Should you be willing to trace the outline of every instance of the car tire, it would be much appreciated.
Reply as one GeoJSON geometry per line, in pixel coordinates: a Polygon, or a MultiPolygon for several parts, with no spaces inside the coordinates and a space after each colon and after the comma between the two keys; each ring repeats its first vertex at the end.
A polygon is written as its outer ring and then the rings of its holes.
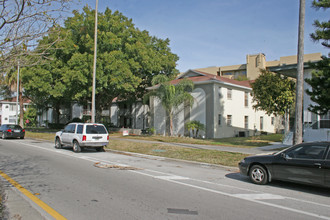
{"type": "Polygon", "coordinates": [[[57,149],[61,149],[62,147],[62,145],[60,139],[57,137],[55,140],[55,148],[57,149]]]}
{"type": "Polygon", "coordinates": [[[264,185],[268,183],[268,173],[266,169],[263,166],[259,165],[253,165],[250,170],[249,175],[250,178],[253,183],[261,185],[264,185]]]}
{"type": "Polygon", "coordinates": [[[24,139],[24,135],[23,137],[20,137],[20,139],[24,139]]]}
{"type": "Polygon", "coordinates": [[[96,150],[98,152],[104,152],[104,147],[97,147],[96,150]]]}
{"type": "Polygon", "coordinates": [[[76,153],[81,152],[81,149],[79,144],[78,141],[75,140],[73,143],[73,151],[76,153]]]}

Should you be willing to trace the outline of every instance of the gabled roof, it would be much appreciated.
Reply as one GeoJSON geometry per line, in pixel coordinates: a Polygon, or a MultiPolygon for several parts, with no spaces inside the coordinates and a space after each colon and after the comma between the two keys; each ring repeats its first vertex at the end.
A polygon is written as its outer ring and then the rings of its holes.
{"type": "Polygon", "coordinates": [[[251,83],[252,82],[251,80],[245,81],[240,81],[219,76],[214,75],[199,71],[195,70],[188,70],[188,71],[178,76],[176,80],[171,81],[172,84],[176,84],[181,80],[185,78],[188,78],[194,82],[205,82],[212,81],[220,83],[228,84],[232,84],[233,86],[237,86],[251,88],[250,82],[251,83]]]}
{"type": "MultiPolygon", "coordinates": [[[[203,72],[195,70],[189,70],[184,73],[180,74],[177,78],[171,81],[170,83],[174,85],[178,84],[181,80],[186,79],[193,80],[194,84],[198,84],[215,83],[224,84],[236,87],[246,88],[247,89],[251,89],[251,83],[253,82],[252,80],[244,81],[240,81],[224,77],[218,76],[203,72]]],[[[160,86],[158,85],[154,86],[146,88],[149,90],[153,90],[156,89],[160,86]]]]}

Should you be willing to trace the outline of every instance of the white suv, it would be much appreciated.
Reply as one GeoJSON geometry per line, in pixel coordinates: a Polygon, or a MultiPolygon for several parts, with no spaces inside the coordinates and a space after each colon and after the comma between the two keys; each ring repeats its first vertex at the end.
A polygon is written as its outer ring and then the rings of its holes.
{"type": "Polygon", "coordinates": [[[73,152],[79,152],[85,147],[89,147],[94,148],[98,151],[104,151],[104,147],[109,143],[109,138],[107,130],[103,124],[91,123],[70,123],[62,130],[56,133],[55,140],[55,148],[60,149],[64,145],[68,145],[73,147],[73,152]]]}

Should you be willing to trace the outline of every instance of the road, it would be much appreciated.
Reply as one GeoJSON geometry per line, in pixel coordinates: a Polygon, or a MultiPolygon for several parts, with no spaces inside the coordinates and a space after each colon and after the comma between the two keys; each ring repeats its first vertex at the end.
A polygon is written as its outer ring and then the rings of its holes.
{"type": "MultiPolygon", "coordinates": [[[[21,195],[45,218],[53,220],[54,212],[65,219],[146,219],[273,219],[330,219],[330,191],[325,189],[281,182],[275,182],[266,186],[253,185],[247,178],[237,173],[237,169],[194,163],[170,160],[158,157],[142,156],[133,156],[108,152],[96,152],[89,150],[79,153],[73,153],[71,148],[61,149],[55,149],[53,143],[31,140],[4,140],[0,139],[0,171],[19,184],[22,188],[27,190],[32,196],[21,195]],[[32,202],[30,197],[35,197],[40,200],[32,202]],[[42,203],[48,206],[42,209],[42,203]]],[[[2,177],[3,183],[8,180],[2,177]]]]}

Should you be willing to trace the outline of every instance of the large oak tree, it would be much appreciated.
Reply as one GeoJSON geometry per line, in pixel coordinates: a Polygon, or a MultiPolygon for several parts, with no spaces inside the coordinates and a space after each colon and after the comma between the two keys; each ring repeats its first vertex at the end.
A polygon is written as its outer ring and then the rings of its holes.
{"type": "MultiPolygon", "coordinates": [[[[177,74],[178,72],[175,68],[178,57],[170,51],[168,38],[164,40],[149,35],[148,31],[141,31],[133,24],[132,20],[126,17],[118,11],[112,12],[108,7],[104,13],[98,13],[98,34],[96,80],[96,110],[97,121],[100,114],[101,110],[109,109],[112,100],[116,97],[123,99],[137,99],[143,96],[146,87],[150,86],[152,77],[159,74],[170,76],[177,74]]],[[[92,78],[94,43],[94,15],[95,11],[86,6],[81,13],[74,11],[74,16],[69,18],[65,21],[65,25],[61,30],[61,37],[65,41],[59,41],[51,47],[52,53],[46,58],[51,61],[46,65],[40,65],[28,69],[24,77],[25,87],[26,94],[33,100],[40,103],[50,103],[55,106],[58,103],[65,103],[75,101],[84,104],[91,100],[92,90],[92,78]]],[[[41,46],[53,41],[58,36],[51,34],[43,39],[40,43],[41,46]]]]}
{"type": "Polygon", "coordinates": [[[251,84],[253,90],[252,94],[254,103],[253,108],[257,110],[261,110],[266,111],[267,114],[272,114],[277,115],[284,116],[285,120],[285,132],[287,133],[289,130],[289,115],[290,109],[294,106],[295,100],[295,83],[291,80],[286,77],[280,75],[266,70],[262,70],[258,78],[251,84]]]}

